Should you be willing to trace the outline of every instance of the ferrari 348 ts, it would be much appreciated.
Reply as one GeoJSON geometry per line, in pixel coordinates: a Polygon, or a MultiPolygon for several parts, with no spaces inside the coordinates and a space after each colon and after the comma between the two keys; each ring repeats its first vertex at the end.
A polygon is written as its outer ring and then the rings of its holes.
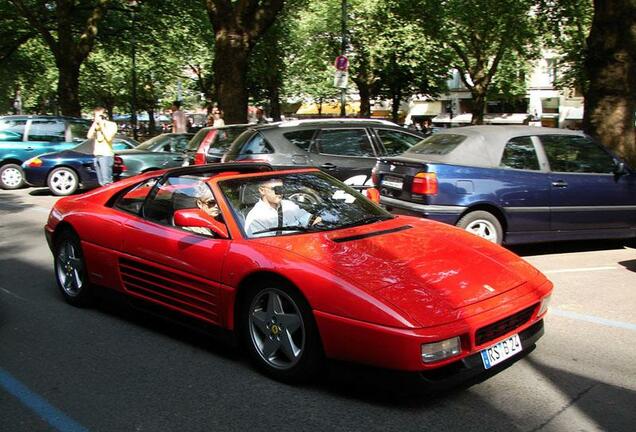
{"type": "Polygon", "coordinates": [[[428,381],[440,378],[456,381],[488,371],[494,373],[516,360],[543,335],[543,321],[553,286],[542,273],[508,250],[456,227],[412,217],[391,215],[352,188],[316,169],[272,171],[270,165],[253,162],[198,166],[145,173],[78,196],[59,199],[52,210],[44,230],[54,257],[55,276],[63,297],[73,306],[89,305],[97,287],[115,290],[155,307],[225,329],[243,343],[257,367],[275,379],[298,382],[315,374],[326,357],[395,370],[411,372],[428,381]]]}

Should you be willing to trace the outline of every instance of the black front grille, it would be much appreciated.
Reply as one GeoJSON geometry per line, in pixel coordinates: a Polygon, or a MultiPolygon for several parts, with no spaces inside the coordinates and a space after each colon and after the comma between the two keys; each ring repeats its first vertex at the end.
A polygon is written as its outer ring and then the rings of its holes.
{"type": "Polygon", "coordinates": [[[475,335],[475,342],[476,346],[482,345],[516,329],[529,321],[538,305],[537,303],[513,315],[507,317],[489,325],[478,329],[475,335]]]}

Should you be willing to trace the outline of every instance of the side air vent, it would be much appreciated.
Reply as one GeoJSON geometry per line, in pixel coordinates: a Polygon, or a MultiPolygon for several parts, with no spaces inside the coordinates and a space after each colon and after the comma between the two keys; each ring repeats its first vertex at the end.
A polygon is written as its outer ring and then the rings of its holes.
{"type": "Polygon", "coordinates": [[[125,289],[130,292],[152,301],[174,309],[178,309],[188,314],[213,323],[218,323],[218,298],[214,287],[199,280],[125,258],[120,258],[120,271],[125,289]]]}
{"type": "Polygon", "coordinates": [[[405,226],[379,231],[357,235],[332,239],[333,242],[339,243],[357,240],[377,236],[398,232],[406,230],[413,228],[413,227],[409,225],[405,225],[405,226]]]}

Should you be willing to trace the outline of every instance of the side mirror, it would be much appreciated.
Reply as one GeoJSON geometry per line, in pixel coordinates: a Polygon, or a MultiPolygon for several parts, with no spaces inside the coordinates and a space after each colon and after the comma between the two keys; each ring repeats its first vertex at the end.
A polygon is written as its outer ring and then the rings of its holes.
{"type": "Polygon", "coordinates": [[[229,234],[226,225],[205,214],[202,210],[197,208],[195,209],[181,209],[174,212],[173,218],[175,226],[186,227],[198,227],[210,229],[216,238],[217,237],[223,239],[229,239],[229,234]]]}
{"type": "Polygon", "coordinates": [[[615,160],[615,166],[613,172],[614,174],[619,176],[627,173],[626,167],[624,162],[619,160],[615,160]]]}

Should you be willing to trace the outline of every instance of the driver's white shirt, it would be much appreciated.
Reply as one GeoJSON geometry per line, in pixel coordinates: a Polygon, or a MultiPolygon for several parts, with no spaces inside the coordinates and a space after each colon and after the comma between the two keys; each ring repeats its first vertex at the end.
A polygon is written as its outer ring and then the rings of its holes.
{"type": "MultiPolygon", "coordinates": [[[[268,236],[272,233],[263,233],[254,235],[253,233],[278,227],[278,211],[261,199],[254,206],[249,212],[246,217],[245,228],[247,235],[251,237],[268,236]]],[[[282,226],[307,226],[311,217],[310,213],[301,208],[290,200],[282,200],[280,204],[282,208],[283,217],[282,226]]]]}

